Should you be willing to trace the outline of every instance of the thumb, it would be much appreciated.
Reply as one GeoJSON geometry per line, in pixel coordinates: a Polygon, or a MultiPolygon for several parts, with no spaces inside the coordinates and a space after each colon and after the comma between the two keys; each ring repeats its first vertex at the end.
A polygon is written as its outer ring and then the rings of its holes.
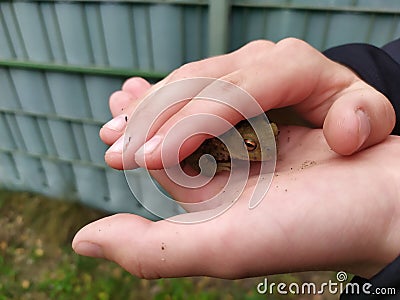
{"type": "Polygon", "coordinates": [[[323,129],[325,137],[330,147],[336,152],[342,155],[350,155],[358,151],[383,141],[390,134],[394,127],[395,123],[395,113],[391,104],[385,96],[377,91],[370,88],[358,89],[344,94],[337,100],[332,105],[328,112],[324,122],[323,129]]]}
{"type": "Polygon", "coordinates": [[[206,268],[212,258],[209,251],[204,251],[205,247],[211,248],[210,228],[206,229],[208,222],[197,224],[181,224],[165,221],[153,222],[138,216],[130,214],[119,214],[104,218],[87,225],[76,234],[72,243],[72,247],[77,254],[111,260],[115,262],[132,274],[142,278],[151,279],[165,277],[174,277],[203,275],[209,273],[206,268]]]}

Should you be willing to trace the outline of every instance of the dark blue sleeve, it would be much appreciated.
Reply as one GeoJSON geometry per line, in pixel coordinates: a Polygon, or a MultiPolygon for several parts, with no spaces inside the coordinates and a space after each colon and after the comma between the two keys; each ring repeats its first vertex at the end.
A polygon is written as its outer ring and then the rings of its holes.
{"type": "MultiPolygon", "coordinates": [[[[367,44],[348,44],[332,48],[325,51],[324,54],[329,58],[352,69],[362,79],[386,96],[392,103],[396,113],[396,119],[400,120],[400,38],[380,48],[367,44]]],[[[400,135],[400,123],[398,120],[392,134],[400,135]]]]}
{"type": "MultiPolygon", "coordinates": [[[[327,57],[350,68],[357,73],[359,77],[385,95],[392,103],[396,113],[396,124],[392,134],[400,135],[400,38],[388,44],[381,48],[366,44],[348,44],[329,49],[324,53],[327,57]]],[[[340,297],[341,300],[400,300],[400,256],[380,272],[368,280],[357,276],[353,278],[351,284],[356,284],[360,288],[359,293],[355,293],[352,289],[345,290],[340,297]],[[389,291],[390,294],[383,295],[380,291],[389,291]],[[363,286],[368,288],[366,294],[362,290],[363,286]]]]}
{"type": "Polygon", "coordinates": [[[400,300],[400,257],[399,257],[381,271],[370,279],[369,280],[356,276],[352,280],[350,285],[345,289],[340,298],[340,300],[400,300]]]}

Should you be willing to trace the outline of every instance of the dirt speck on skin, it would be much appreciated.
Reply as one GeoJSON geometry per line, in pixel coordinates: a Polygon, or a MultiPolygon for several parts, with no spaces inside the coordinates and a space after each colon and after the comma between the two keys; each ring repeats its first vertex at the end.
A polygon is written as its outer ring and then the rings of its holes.
{"type": "Polygon", "coordinates": [[[317,164],[316,161],[311,160],[307,160],[303,162],[300,168],[302,170],[313,166],[317,164]]]}

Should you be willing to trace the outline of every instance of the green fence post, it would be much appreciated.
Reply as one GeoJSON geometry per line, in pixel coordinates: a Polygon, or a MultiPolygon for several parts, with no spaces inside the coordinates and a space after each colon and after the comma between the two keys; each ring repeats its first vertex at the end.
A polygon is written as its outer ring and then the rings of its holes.
{"type": "Polygon", "coordinates": [[[209,55],[212,56],[222,54],[227,52],[228,46],[228,29],[230,10],[230,0],[209,0],[209,55]]]}

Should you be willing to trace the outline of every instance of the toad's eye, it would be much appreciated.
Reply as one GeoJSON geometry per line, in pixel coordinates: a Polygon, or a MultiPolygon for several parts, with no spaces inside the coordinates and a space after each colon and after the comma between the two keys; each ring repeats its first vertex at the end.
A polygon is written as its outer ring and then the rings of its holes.
{"type": "Polygon", "coordinates": [[[254,141],[250,139],[245,139],[244,142],[246,146],[248,151],[254,151],[257,147],[257,143],[254,141]]]}

